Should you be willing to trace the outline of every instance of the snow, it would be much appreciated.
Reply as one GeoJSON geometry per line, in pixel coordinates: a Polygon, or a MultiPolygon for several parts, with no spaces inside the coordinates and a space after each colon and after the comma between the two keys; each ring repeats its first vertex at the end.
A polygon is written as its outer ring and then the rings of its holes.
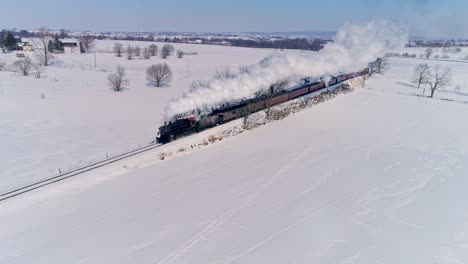
{"type": "Polygon", "coordinates": [[[461,61],[443,61],[420,59],[391,58],[391,66],[393,69],[383,77],[375,76],[372,81],[377,81],[381,82],[385,85],[390,86],[386,89],[383,89],[382,92],[398,93],[408,95],[430,95],[430,87],[422,85],[420,89],[416,89],[417,85],[410,82],[413,72],[413,68],[418,64],[425,63],[432,67],[439,64],[450,68],[453,74],[451,85],[440,89],[440,91],[435,93],[435,99],[440,99],[453,100],[459,103],[468,103],[468,85],[467,81],[468,63],[461,61]]]}
{"type": "MultiPolygon", "coordinates": [[[[154,151],[2,203],[0,213],[0,263],[29,263],[297,263],[468,263],[468,211],[467,196],[468,124],[465,120],[468,104],[439,100],[454,93],[440,93],[433,100],[414,95],[421,93],[408,82],[417,59],[391,59],[392,68],[386,75],[368,80],[367,86],[292,116],[195,151],[183,152],[163,161],[159,160],[159,153],[187,144],[193,144],[217,130],[226,128],[229,124],[167,145],[154,151]]],[[[455,69],[454,87],[466,78],[465,63],[447,63],[455,69]]],[[[457,94],[454,98],[462,102],[465,97],[457,94]]]]}
{"type": "MultiPolygon", "coordinates": [[[[189,57],[189,76],[187,76],[187,58],[179,59],[174,55],[165,60],[154,57],[149,60],[137,59],[129,61],[124,58],[117,58],[111,52],[115,41],[96,41],[97,69],[94,69],[94,54],[81,55],[76,53],[59,55],[53,65],[48,67],[42,79],[35,79],[34,75],[25,77],[13,72],[0,72],[0,144],[2,148],[0,155],[0,193],[39,179],[70,170],[86,164],[142,146],[154,140],[158,128],[162,123],[162,115],[166,103],[173,98],[180,96],[192,81],[208,79],[216,70],[227,65],[254,64],[272,52],[271,50],[235,48],[201,45],[174,45],[176,50],[198,52],[198,55],[189,57]],[[145,70],[150,64],[167,62],[173,70],[173,82],[167,87],[159,88],[151,87],[145,79],[145,70]],[[121,93],[112,92],[107,84],[107,75],[115,70],[118,63],[126,68],[130,85],[128,89],[121,93]],[[41,101],[41,93],[45,94],[45,99],[41,101]]],[[[0,59],[10,64],[17,59],[14,52],[10,54],[0,54],[0,59]]],[[[120,41],[125,45],[149,46],[153,42],[140,42],[120,41]]],[[[155,43],[161,48],[164,43],[155,43]]],[[[33,58],[33,53],[24,52],[33,58]]]]}

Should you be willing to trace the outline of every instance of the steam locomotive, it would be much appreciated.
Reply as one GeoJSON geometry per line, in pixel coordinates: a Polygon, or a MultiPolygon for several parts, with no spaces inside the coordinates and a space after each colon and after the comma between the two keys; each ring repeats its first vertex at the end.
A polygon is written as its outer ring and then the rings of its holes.
{"type": "MultiPolygon", "coordinates": [[[[156,138],[156,143],[165,144],[183,136],[199,132],[212,127],[240,118],[248,114],[260,111],[267,108],[305,95],[323,89],[327,87],[326,81],[321,81],[310,83],[307,80],[306,83],[291,90],[283,91],[279,92],[267,97],[258,97],[251,99],[244,100],[238,103],[224,106],[214,109],[208,114],[203,115],[199,117],[192,116],[180,119],[170,122],[166,122],[159,129],[158,135],[156,138]]],[[[336,85],[350,79],[369,74],[369,68],[366,68],[359,72],[344,74],[331,78],[328,82],[328,86],[336,85]]]]}

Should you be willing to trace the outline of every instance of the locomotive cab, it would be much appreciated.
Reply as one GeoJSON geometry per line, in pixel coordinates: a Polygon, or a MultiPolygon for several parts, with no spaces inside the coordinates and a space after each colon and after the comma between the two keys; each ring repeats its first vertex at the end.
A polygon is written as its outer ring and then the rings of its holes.
{"type": "Polygon", "coordinates": [[[178,138],[196,130],[197,119],[194,117],[189,117],[174,121],[170,121],[164,125],[159,128],[158,136],[156,138],[156,143],[164,144],[172,141],[178,138]]]}

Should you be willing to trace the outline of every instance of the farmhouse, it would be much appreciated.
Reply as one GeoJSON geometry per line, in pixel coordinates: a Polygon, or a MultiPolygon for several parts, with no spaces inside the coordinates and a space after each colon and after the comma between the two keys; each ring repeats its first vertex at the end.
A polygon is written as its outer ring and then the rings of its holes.
{"type": "Polygon", "coordinates": [[[28,42],[17,42],[17,49],[21,51],[34,51],[34,49],[32,45],[28,42]]]}
{"type": "Polygon", "coordinates": [[[21,51],[33,51],[34,49],[32,45],[28,42],[24,41],[19,37],[15,37],[16,45],[16,50],[21,51]]]}

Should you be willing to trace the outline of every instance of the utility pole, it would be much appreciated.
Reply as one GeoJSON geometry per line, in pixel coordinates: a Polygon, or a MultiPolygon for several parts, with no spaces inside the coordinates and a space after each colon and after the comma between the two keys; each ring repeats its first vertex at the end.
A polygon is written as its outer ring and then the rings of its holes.
{"type": "Polygon", "coordinates": [[[95,70],[97,67],[97,52],[95,49],[95,53],[94,56],[95,54],[94,58],[95,70]]]}
{"type": "Polygon", "coordinates": [[[187,78],[189,78],[190,71],[189,70],[189,56],[196,55],[198,55],[198,53],[194,52],[188,52],[183,54],[185,55],[183,56],[186,56],[187,62],[187,78]]]}
{"type": "Polygon", "coordinates": [[[186,56],[187,60],[187,78],[189,78],[189,56],[186,56]]]}

